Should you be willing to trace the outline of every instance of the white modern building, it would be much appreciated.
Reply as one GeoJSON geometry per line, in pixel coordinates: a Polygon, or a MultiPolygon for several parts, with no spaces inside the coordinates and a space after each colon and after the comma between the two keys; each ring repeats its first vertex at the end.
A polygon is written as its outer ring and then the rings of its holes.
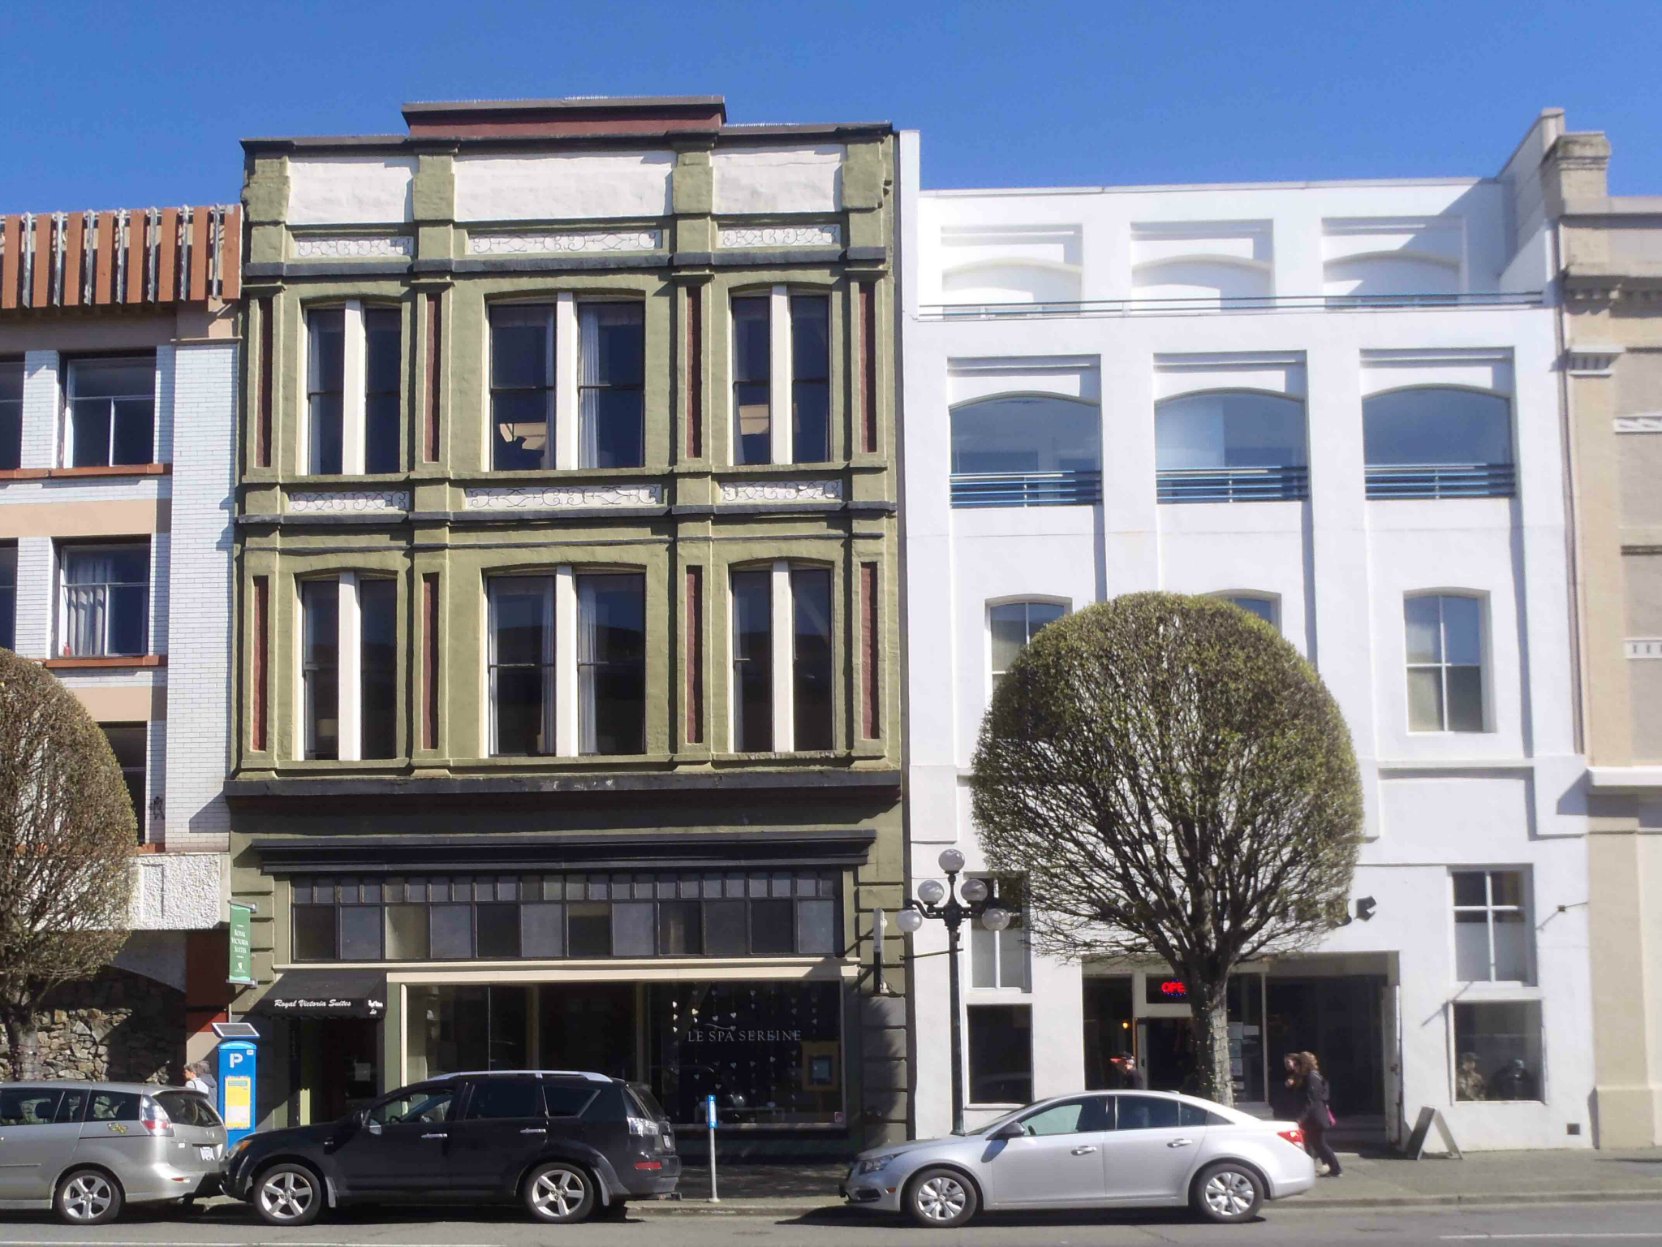
{"type": "MultiPolygon", "coordinates": [[[[1308,953],[1249,967],[1231,990],[1238,1100],[1266,1104],[1285,1051],[1313,1049],[1325,1062],[1342,1126],[1401,1139],[1423,1107],[1440,1108],[1462,1148],[1585,1146],[1592,1141],[1583,767],[1575,736],[1565,470],[1548,247],[1534,175],[1545,147],[1537,129],[1496,178],[1296,184],[922,192],[917,135],[903,140],[903,534],[906,563],[909,726],[907,768],[911,884],[937,875],[940,850],[954,844],[981,870],[966,780],[981,717],[998,675],[1036,629],[1059,615],[1126,592],[1154,589],[1227,596],[1270,620],[1318,669],[1346,713],[1366,786],[1366,839],[1349,922],[1308,953]]],[[[1135,1052],[1155,1088],[1180,1086],[1190,1066],[1183,988],[1163,965],[1062,964],[1031,954],[1016,930],[971,933],[963,968],[966,1094],[972,1120],[1035,1097],[1110,1084],[1109,1057],[1135,1052]]],[[[914,938],[917,1129],[940,1131],[950,1120],[947,969],[940,923],[914,938]]]]}

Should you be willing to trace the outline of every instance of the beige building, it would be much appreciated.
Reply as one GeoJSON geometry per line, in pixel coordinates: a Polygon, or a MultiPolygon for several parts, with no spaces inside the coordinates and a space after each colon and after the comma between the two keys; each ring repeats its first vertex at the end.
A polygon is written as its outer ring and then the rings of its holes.
{"type": "Polygon", "coordinates": [[[1563,335],[1562,371],[1574,491],[1582,744],[1588,760],[1590,949],[1596,1070],[1595,1137],[1601,1147],[1649,1146],[1662,1142],[1662,871],[1662,406],[1662,196],[1611,197],[1606,184],[1610,145],[1603,133],[1566,133],[1561,110],[1544,112],[1530,138],[1541,140],[1540,210],[1553,218],[1563,335]]]}

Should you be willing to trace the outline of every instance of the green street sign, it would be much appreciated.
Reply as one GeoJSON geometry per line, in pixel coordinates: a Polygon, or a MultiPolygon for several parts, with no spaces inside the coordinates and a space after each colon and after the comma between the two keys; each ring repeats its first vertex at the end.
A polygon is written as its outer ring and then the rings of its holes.
{"type": "Polygon", "coordinates": [[[251,931],[252,906],[232,902],[229,906],[228,969],[227,982],[235,984],[250,985],[254,983],[251,931]]]}

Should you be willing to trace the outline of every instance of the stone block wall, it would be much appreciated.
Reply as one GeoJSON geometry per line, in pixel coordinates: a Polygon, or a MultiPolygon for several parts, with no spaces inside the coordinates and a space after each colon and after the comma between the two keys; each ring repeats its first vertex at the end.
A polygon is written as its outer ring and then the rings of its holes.
{"type": "MultiPolygon", "coordinates": [[[[38,1019],[41,1077],[49,1078],[172,1083],[184,1058],[185,996],[181,990],[125,970],[110,968],[94,980],[63,985],[50,994],[38,1019]]],[[[0,1082],[12,1077],[4,1052],[0,1050],[0,1082]]]]}

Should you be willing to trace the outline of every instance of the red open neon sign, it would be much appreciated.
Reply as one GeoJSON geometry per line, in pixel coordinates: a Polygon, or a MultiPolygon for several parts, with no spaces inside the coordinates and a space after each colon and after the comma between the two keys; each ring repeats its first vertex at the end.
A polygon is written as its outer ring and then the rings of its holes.
{"type": "Polygon", "coordinates": [[[1187,993],[1185,983],[1179,980],[1165,980],[1160,983],[1159,989],[1162,996],[1169,999],[1186,999],[1187,993]]]}

